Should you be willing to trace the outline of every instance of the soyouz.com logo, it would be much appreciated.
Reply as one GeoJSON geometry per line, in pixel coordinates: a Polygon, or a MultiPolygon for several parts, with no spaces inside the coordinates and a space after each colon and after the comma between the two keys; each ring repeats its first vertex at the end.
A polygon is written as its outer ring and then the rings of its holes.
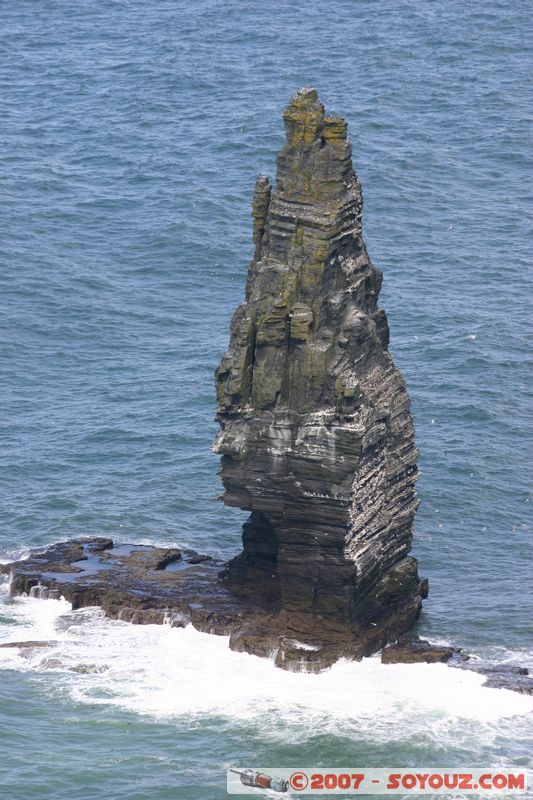
{"type": "Polygon", "coordinates": [[[380,795],[433,794],[461,795],[469,794],[494,796],[498,795],[525,794],[528,782],[526,771],[493,768],[437,769],[420,769],[416,768],[363,770],[359,769],[319,768],[294,769],[284,768],[267,769],[230,767],[227,772],[227,794],[253,795],[258,796],[262,789],[281,794],[288,793],[306,795],[320,794],[365,795],[380,795]]]}

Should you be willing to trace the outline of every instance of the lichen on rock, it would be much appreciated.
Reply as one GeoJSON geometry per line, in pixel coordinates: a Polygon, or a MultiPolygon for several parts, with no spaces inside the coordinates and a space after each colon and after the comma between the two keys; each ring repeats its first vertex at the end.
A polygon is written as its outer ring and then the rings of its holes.
{"type": "Polygon", "coordinates": [[[245,300],[233,315],[229,348],[216,372],[219,432],[213,449],[220,454],[224,503],[252,512],[243,529],[243,552],[226,567],[225,580],[237,594],[268,592],[278,619],[299,618],[312,628],[314,621],[346,625],[368,653],[409,628],[419,614],[424,587],[418,578],[416,560],[410,556],[414,517],[418,502],[415,490],[418,457],[406,385],[388,350],[389,332],[385,313],[377,304],[383,276],[370,262],[362,236],[362,191],[352,165],[352,153],[345,120],[327,116],[314,88],[302,88],[291,100],[283,115],[287,139],[278,156],[275,187],[264,175],[257,178],[252,209],[255,253],[249,268],[245,300]]]}

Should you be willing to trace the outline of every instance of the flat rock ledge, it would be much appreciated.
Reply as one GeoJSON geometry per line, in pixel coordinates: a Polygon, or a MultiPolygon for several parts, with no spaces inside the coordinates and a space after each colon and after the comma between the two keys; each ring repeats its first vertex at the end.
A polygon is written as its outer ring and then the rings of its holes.
{"type": "Polygon", "coordinates": [[[314,615],[287,611],[280,607],[266,585],[258,583],[257,592],[236,593],[224,578],[226,566],[224,562],[188,549],[164,548],[135,544],[114,543],[110,538],[96,537],[64,541],[31,553],[27,559],[0,566],[0,571],[9,575],[11,597],[26,595],[44,599],[64,597],[76,609],[92,606],[100,606],[107,617],[137,624],[165,624],[181,628],[191,623],[198,631],[228,636],[230,649],[273,659],[277,667],[293,671],[320,672],[342,657],[357,660],[376,652],[411,626],[420,606],[421,598],[418,589],[420,583],[408,559],[400,563],[390,587],[390,575],[368,596],[364,617],[360,617],[357,629],[314,615]],[[405,587],[407,592],[398,592],[398,585],[405,587]]]}
{"type": "MultiPolygon", "coordinates": [[[[341,657],[357,660],[381,650],[383,664],[445,661],[450,666],[477,671],[488,676],[485,685],[533,694],[533,681],[525,667],[488,665],[463,653],[460,649],[437,645],[403,633],[402,626],[411,626],[410,609],[407,620],[402,603],[395,607],[383,586],[373,602],[374,620],[367,616],[367,626],[360,626],[359,632],[302,614],[290,614],[274,607],[264,587],[258,587],[257,597],[236,595],[224,580],[225,566],[224,562],[188,549],[164,548],[135,544],[114,543],[110,538],[96,537],[65,541],[32,552],[27,559],[0,565],[0,572],[9,576],[11,597],[24,595],[45,599],[66,598],[74,610],[98,605],[109,618],[137,624],[166,624],[172,627],[184,627],[191,623],[198,631],[229,637],[229,646],[233,650],[271,658],[278,667],[292,671],[318,672],[329,667],[341,657]]],[[[6,643],[0,646],[24,649],[54,647],[55,641],[21,641],[6,643]]]]}

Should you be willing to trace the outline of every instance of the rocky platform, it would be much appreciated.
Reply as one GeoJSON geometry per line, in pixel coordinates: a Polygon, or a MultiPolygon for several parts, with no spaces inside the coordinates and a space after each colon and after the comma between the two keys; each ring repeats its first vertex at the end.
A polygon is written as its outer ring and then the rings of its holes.
{"type": "MultiPolygon", "coordinates": [[[[347,632],[334,628],[330,632],[319,626],[308,627],[302,640],[302,621],[298,616],[293,623],[287,618],[285,631],[280,634],[278,616],[273,614],[267,597],[261,605],[231,592],[220,576],[226,570],[223,562],[187,549],[163,548],[133,544],[114,544],[111,539],[97,537],[65,541],[31,553],[27,559],[9,564],[0,564],[0,572],[9,576],[11,597],[25,595],[46,599],[66,598],[74,609],[99,605],[109,618],[137,624],[166,624],[172,627],[183,627],[191,623],[198,631],[228,636],[231,649],[272,658],[277,666],[290,670],[315,672],[330,666],[338,657],[359,658],[369,653],[351,638],[341,638],[347,632]]],[[[432,644],[415,636],[403,635],[382,650],[381,659],[384,664],[446,662],[449,666],[476,671],[486,676],[485,686],[508,689],[533,695],[533,679],[525,667],[488,664],[453,647],[432,644]]],[[[16,648],[24,650],[53,648],[58,642],[25,640],[0,644],[0,648],[16,648]]],[[[365,649],[374,649],[375,641],[365,649]]]]}
{"type": "MultiPolygon", "coordinates": [[[[263,588],[256,595],[235,593],[225,580],[226,563],[190,550],[114,543],[111,539],[97,537],[65,541],[32,553],[26,560],[0,565],[0,571],[9,575],[11,596],[26,595],[45,599],[64,597],[76,609],[91,606],[100,606],[109,618],[140,624],[168,624],[177,628],[190,624],[200,631],[229,637],[229,646],[234,650],[273,658],[277,666],[291,670],[321,671],[341,657],[357,659],[376,651],[382,645],[383,631],[375,631],[370,620],[367,638],[355,637],[343,624],[327,624],[311,615],[289,614],[279,608],[278,599],[263,588]]],[[[377,613],[383,614],[377,600],[386,603],[387,593],[384,585],[381,598],[375,598],[377,613]]],[[[387,609],[388,617],[394,619],[394,609],[387,609]]]]}

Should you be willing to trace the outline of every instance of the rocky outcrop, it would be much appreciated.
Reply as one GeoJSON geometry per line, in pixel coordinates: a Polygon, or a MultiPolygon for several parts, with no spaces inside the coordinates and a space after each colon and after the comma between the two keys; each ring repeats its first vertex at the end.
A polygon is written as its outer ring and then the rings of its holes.
{"type": "Polygon", "coordinates": [[[257,179],[252,205],[254,257],[249,267],[245,301],[236,311],[231,327],[231,342],[216,375],[219,433],[214,450],[222,455],[221,471],[225,503],[251,511],[243,530],[243,552],[227,565],[189,551],[117,544],[103,538],[63,542],[5,568],[11,574],[11,592],[46,598],[65,597],[76,608],[99,604],[108,616],[136,623],[191,624],[203,631],[228,635],[232,649],[273,658],[278,667],[319,671],[340,657],[359,658],[371,654],[409,630],[419,614],[428,583],[419,579],[416,560],[409,555],[416,507],[417,452],[405,384],[388,351],[389,332],[385,312],[377,305],[382,276],[369,260],[361,234],[362,193],[353,168],[345,120],[326,115],[314,89],[303,89],[292,99],[284,114],[287,139],[278,157],[275,187],[263,176],[257,179]]]}
{"type": "Polygon", "coordinates": [[[103,536],[59,542],[44,549],[34,551],[23,561],[0,565],[0,571],[9,576],[11,596],[24,595],[44,599],[56,599],[62,596],[71,603],[74,610],[90,606],[100,606],[109,618],[140,624],[168,624],[176,628],[191,624],[201,631],[229,635],[238,625],[244,615],[251,616],[265,610],[235,598],[217,577],[224,563],[192,551],[135,544],[119,544],[103,536]]]}
{"type": "Polygon", "coordinates": [[[455,655],[459,655],[461,651],[459,649],[447,646],[434,645],[429,642],[418,637],[401,636],[397,642],[388,646],[381,651],[381,661],[385,664],[410,663],[435,663],[439,662],[446,663],[455,655]]]}
{"type": "MultiPolygon", "coordinates": [[[[388,352],[388,326],[384,311],[377,306],[382,274],[370,263],[361,234],[362,194],[352,163],[345,121],[326,116],[314,89],[303,89],[293,98],[284,114],[287,140],[279,155],[275,188],[264,175],[257,180],[252,209],[255,253],[249,269],[245,300],[232,319],[230,347],[217,372],[218,419],[221,429],[214,448],[222,457],[221,472],[225,503],[251,511],[243,530],[243,552],[228,564],[190,550],[117,543],[102,537],[60,542],[0,568],[9,578],[11,594],[70,601],[73,609],[98,605],[108,617],[138,624],[192,625],[199,630],[228,637],[231,649],[268,657],[283,669],[320,671],[342,656],[356,660],[383,648],[382,663],[442,662],[484,674],[488,686],[533,693],[533,680],[524,666],[491,664],[457,649],[402,635],[411,628],[427,595],[427,581],[419,580],[416,560],[409,555],[416,507],[417,455],[406,387],[388,352]]],[[[55,647],[55,641],[21,640],[0,645],[24,651],[55,647]]],[[[87,673],[100,668],[83,664],[68,668],[87,673]]],[[[73,623],[67,616],[58,620],[58,631],[73,623]]]]}
{"type": "Polygon", "coordinates": [[[527,667],[513,664],[497,664],[489,662],[478,656],[471,656],[458,647],[433,644],[416,636],[403,635],[399,637],[398,641],[384,648],[381,653],[381,660],[382,664],[444,663],[451,667],[472,671],[485,676],[484,686],[491,688],[504,689],[523,694],[533,694],[533,679],[530,675],[527,667]]]}
{"type": "Polygon", "coordinates": [[[238,595],[268,597],[273,618],[268,626],[282,630],[299,628],[308,635],[320,627],[342,629],[353,650],[367,655],[412,626],[419,613],[428,585],[418,579],[416,560],[409,556],[416,508],[417,453],[406,387],[388,351],[389,333],[385,312],[377,305],[383,274],[371,264],[362,237],[362,192],[352,164],[345,120],[326,115],[314,89],[302,89],[294,96],[284,114],[286,141],[278,157],[275,187],[263,175],[257,179],[252,210],[255,253],[248,272],[245,300],[232,317],[230,346],[216,373],[219,432],[214,448],[220,455],[224,503],[252,512],[243,529],[243,552],[225,568],[225,581],[238,595]]]}

